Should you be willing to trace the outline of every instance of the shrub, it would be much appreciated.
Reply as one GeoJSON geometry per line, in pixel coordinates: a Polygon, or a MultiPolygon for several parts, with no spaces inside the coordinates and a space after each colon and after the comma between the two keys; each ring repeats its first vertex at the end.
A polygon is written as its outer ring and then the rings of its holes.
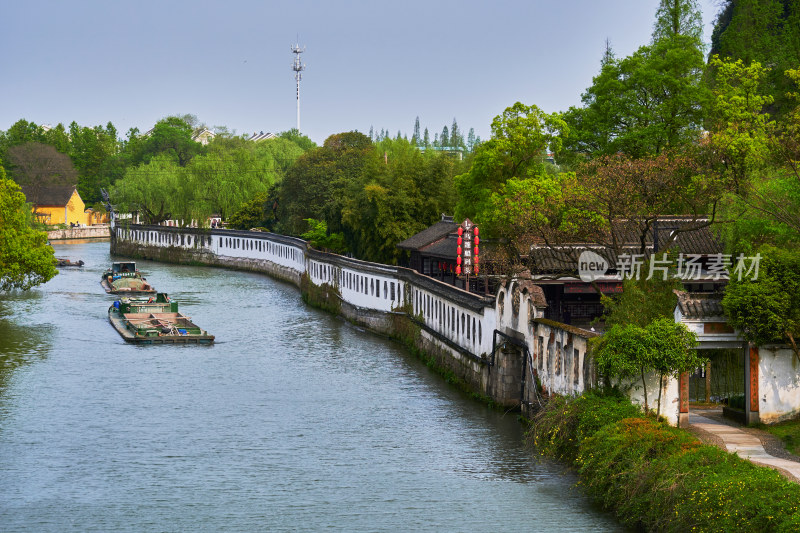
{"type": "Polygon", "coordinates": [[[609,424],[625,418],[642,416],[640,409],[616,389],[608,391],[590,391],[581,396],[570,400],[562,396],[553,396],[544,407],[534,418],[531,428],[528,433],[528,441],[541,453],[573,463],[578,455],[580,443],[586,438],[591,436],[599,429],[609,424]]]}
{"type": "Polygon", "coordinates": [[[590,393],[576,399],[554,398],[535,419],[529,434],[540,452],[569,461],[577,470],[587,493],[606,508],[614,511],[624,525],[651,531],[797,531],[800,524],[800,485],[786,480],[775,470],[758,466],[714,446],[703,445],[691,435],[654,418],[644,416],[626,399],[619,396],[590,393]]]}

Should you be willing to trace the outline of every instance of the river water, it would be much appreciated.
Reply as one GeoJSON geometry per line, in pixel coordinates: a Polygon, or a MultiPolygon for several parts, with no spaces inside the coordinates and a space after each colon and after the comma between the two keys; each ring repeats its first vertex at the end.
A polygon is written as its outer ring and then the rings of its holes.
{"type": "Polygon", "coordinates": [[[619,531],[614,520],[591,505],[575,486],[576,478],[554,463],[535,458],[522,444],[522,430],[515,416],[494,411],[466,398],[394,343],[305,305],[294,287],[258,274],[138,261],[138,265],[151,283],[180,302],[180,309],[217,337],[213,346],[138,346],[125,344],[107,320],[107,309],[113,299],[99,287],[100,274],[111,262],[108,242],[78,241],[54,245],[57,256],[85,260],[85,268],[63,271],[50,282],[26,292],[0,293],[0,531],[619,531]]]}

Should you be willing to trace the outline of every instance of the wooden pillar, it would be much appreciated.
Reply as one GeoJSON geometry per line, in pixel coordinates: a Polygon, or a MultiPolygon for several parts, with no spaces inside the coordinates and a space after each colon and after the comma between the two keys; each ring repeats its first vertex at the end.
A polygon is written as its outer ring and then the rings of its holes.
{"type": "Polygon", "coordinates": [[[682,372],[679,376],[679,408],[678,427],[689,427],[689,372],[682,372]]]}
{"type": "Polygon", "coordinates": [[[705,374],[705,403],[710,403],[711,399],[711,363],[710,361],[706,363],[705,374]]]}
{"type": "Polygon", "coordinates": [[[757,346],[751,345],[745,355],[745,377],[746,381],[745,394],[745,416],[747,424],[754,424],[760,422],[759,407],[759,352],[757,346]]]}

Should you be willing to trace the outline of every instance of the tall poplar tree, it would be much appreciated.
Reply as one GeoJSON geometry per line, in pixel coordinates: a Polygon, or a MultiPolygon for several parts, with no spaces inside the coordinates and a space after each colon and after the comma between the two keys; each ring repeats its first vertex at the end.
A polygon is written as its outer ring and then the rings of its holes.
{"type": "Polygon", "coordinates": [[[441,147],[449,147],[450,145],[450,138],[449,134],[448,127],[445,125],[440,136],[439,140],[441,147]]]}
{"type": "Polygon", "coordinates": [[[419,146],[422,140],[420,136],[420,125],[419,116],[417,116],[415,122],[412,138],[412,145],[419,146]]]}
{"type": "Polygon", "coordinates": [[[454,147],[461,147],[463,144],[463,138],[457,124],[456,118],[454,118],[452,124],[450,131],[450,145],[454,147]]]}

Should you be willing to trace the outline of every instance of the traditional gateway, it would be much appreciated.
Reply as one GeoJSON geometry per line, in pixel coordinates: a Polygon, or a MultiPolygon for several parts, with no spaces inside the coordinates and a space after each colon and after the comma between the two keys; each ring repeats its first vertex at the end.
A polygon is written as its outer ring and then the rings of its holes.
{"type": "Polygon", "coordinates": [[[181,314],[178,310],[178,303],[170,300],[166,293],[158,293],[156,297],[124,298],[114,302],[109,308],[108,313],[110,322],[126,342],[142,344],[211,344],[214,340],[214,336],[193,323],[189,317],[181,314]]]}
{"type": "MultiPolygon", "coordinates": [[[[405,338],[476,392],[503,406],[520,409],[526,415],[537,408],[543,394],[577,395],[597,385],[597,374],[588,343],[597,333],[544,318],[548,303],[540,286],[523,277],[505,280],[491,296],[471,293],[406,268],[371,263],[315,250],[304,240],[270,233],[212,229],[136,225],[112,226],[111,251],[116,254],[177,263],[198,263],[261,272],[296,284],[306,298],[379,333],[405,338]]],[[[749,422],[774,421],[800,413],[800,402],[778,403],[776,396],[800,396],[799,379],[776,390],[770,358],[752,358],[745,388],[749,422]]],[[[662,391],[660,404],[668,406],[663,415],[673,424],[688,422],[688,398],[685,394],[684,379],[668,379],[662,391]]],[[[658,391],[658,376],[650,376],[648,391],[658,391]]],[[[632,399],[644,404],[641,391],[632,390],[632,399]]],[[[752,351],[742,343],[741,349],[752,351]]]]}

